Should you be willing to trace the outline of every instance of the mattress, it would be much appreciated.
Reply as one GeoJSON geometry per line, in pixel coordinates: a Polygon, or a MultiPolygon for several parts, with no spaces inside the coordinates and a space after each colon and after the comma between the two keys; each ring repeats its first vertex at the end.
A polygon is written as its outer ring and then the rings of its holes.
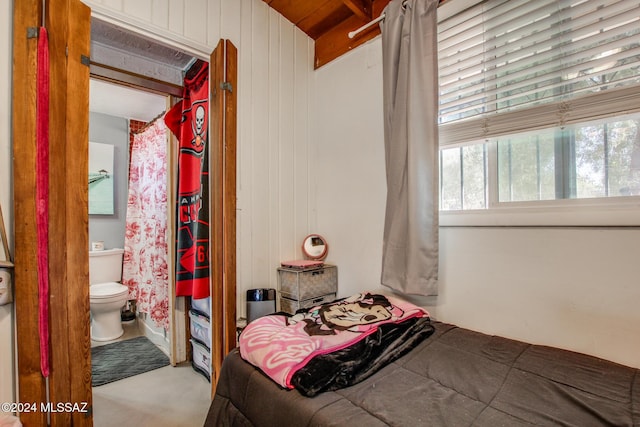
{"type": "Polygon", "coordinates": [[[311,398],[302,396],[297,390],[284,390],[256,368],[243,360],[236,349],[224,359],[216,392],[204,425],[209,426],[494,426],[568,425],[579,426],[640,426],[640,370],[582,354],[488,335],[440,322],[432,322],[436,331],[409,353],[384,367],[372,376],[359,383],[343,389],[321,393],[311,398]]]}

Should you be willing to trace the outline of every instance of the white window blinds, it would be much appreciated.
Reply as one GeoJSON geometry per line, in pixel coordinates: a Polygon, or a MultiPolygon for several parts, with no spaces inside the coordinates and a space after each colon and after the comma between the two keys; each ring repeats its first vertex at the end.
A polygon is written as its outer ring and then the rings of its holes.
{"type": "Polygon", "coordinates": [[[443,145],[481,140],[492,137],[640,111],[640,1],[624,0],[545,0],[528,1],[511,0],[487,0],[439,23],[440,125],[440,138],[443,145]]]}

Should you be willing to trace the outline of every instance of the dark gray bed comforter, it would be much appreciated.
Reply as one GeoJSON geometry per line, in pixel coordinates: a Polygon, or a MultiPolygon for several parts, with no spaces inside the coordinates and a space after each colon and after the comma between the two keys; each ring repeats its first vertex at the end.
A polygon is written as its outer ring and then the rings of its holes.
{"type": "Polygon", "coordinates": [[[322,393],[312,398],[303,397],[297,390],[284,390],[251,365],[244,362],[236,349],[225,358],[214,398],[205,422],[206,426],[487,426],[527,426],[561,425],[585,427],[592,426],[640,426],[640,370],[577,353],[487,335],[443,323],[433,322],[435,333],[409,353],[360,383],[340,390],[322,393]]]}

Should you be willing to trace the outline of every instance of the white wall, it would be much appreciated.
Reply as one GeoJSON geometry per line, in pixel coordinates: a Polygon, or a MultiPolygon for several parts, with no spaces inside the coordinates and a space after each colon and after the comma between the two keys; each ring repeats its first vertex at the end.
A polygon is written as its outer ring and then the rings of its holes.
{"type": "Polygon", "coordinates": [[[634,229],[573,228],[557,229],[517,228],[513,229],[491,228],[441,228],[441,278],[442,290],[434,310],[437,317],[463,326],[538,343],[571,349],[613,360],[631,366],[640,367],[640,287],[638,283],[640,264],[637,260],[640,252],[640,230],[634,229]]]}
{"type": "MultiPolygon", "coordinates": [[[[11,249],[13,244],[12,234],[13,224],[12,193],[12,150],[10,141],[11,133],[11,116],[12,46],[12,2],[3,0],[0,4],[0,53],[0,75],[4,76],[0,81],[0,93],[6,94],[0,98],[0,202],[11,249]]],[[[13,304],[0,306],[0,402],[12,402],[14,398],[14,346],[13,333],[14,329],[13,304]]],[[[4,252],[0,243],[0,259],[6,259],[4,252]]]]}
{"type": "MultiPolygon", "coordinates": [[[[572,228],[442,228],[440,232],[440,296],[414,300],[426,306],[435,318],[485,332],[584,352],[640,368],[640,288],[638,280],[640,276],[640,229],[572,228]]],[[[363,290],[379,288],[380,278],[381,247],[386,186],[385,182],[382,113],[382,96],[380,54],[381,44],[379,38],[316,71],[313,81],[312,136],[312,187],[316,196],[312,207],[317,211],[316,232],[325,234],[330,246],[329,259],[339,266],[339,295],[344,296],[363,290]]]]}
{"type": "Polygon", "coordinates": [[[314,76],[314,97],[312,107],[312,178],[313,210],[315,214],[314,231],[324,236],[330,245],[326,262],[336,264],[338,268],[339,296],[347,296],[364,289],[378,288],[380,279],[386,188],[384,150],[383,146],[381,49],[378,40],[364,45],[317,70],[314,76]]]}
{"type": "Polygon", "coordinates": [[[151,0],[82,0],[101,18],[157,38],[178,48],[201,57],[207,57],[221,38],[229,38],[238,49],[238,110],[238,153],[237,244],[238,314],[244,315],[246,289],[260,287],[277,287],[276,269],[282,260],[301,257],[300,246],[304,236],[312,231],[310,226],[309,169],[309,90],[313,67],[313,41],[260,0],[168,0],[160,2],[151,0]]]}

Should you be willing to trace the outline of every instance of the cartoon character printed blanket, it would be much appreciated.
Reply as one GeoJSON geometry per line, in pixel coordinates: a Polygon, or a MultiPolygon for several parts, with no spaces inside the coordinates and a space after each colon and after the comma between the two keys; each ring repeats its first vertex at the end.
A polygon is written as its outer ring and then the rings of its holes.
{"type": "Polygon", "coordinates": [[[279,313],[258,318],[249,324],[241,333],[239,346],[241,356],[283,387],[297,389],[304,395],[310,397],[324,391],[335,390],[355,384],[370,376],[388,363],[400,357],[434,332],[427,310],[396,298],[379,294],[363,293],[301,311],[294,315],[279,313]]]}

